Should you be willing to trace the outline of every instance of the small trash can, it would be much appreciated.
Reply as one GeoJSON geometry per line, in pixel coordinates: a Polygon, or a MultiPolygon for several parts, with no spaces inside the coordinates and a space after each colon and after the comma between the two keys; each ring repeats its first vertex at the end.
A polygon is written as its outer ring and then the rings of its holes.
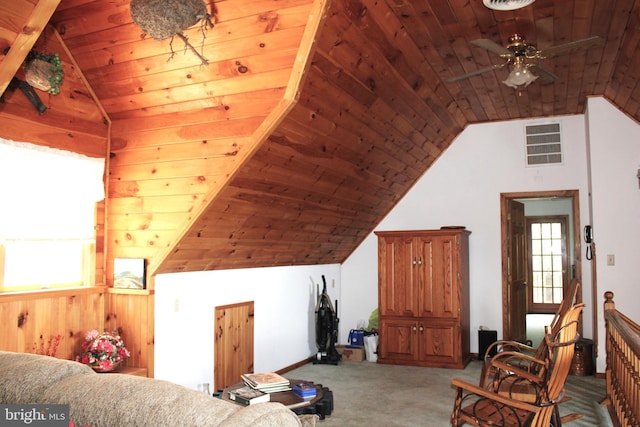
{"type": "MultiPolygon", "coordinates": [[[[486,352],[491,345],[497,341],[497,331],[493,330],[480,329],[478,332],[478,339],[479,345],[478,360],[484,360],[486,352]]],[[[495,356],[497,351],[496,347],[493,347],[490,352],[490,357],[495,356]]]]}
{"type": "Polygon", "coordinates": [[[594,344],[593,340],[581,338],[576,342],[574,355],[571,367],[571,374],[578,376],[590,376],[594,374],[594,344]]]}

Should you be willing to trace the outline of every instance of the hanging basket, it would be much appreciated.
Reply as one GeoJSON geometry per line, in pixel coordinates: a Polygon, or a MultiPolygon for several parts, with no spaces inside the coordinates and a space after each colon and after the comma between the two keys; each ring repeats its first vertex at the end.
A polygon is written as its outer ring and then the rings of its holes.
{"type": "Polygon", "coordinates": [[[51,89],[50,79],[53,78],[53,65],[46,61],[39,59],[35,59],[30,62],[26,68],[26,80],[29,84],[31,86],[37,89],[47,92],[51,89]]]}
{"type": "Polygon", "coordinates": [[[42,90],[54,95],[58,94],[64,77],[64,71],[63,66],[58,54],[52,53],[40,53],[33,50],[27,56],[24,67],[25,69],[25,79],[29,85],[37,89],[42,90]]]}
{"type": "MultiPolygon", "coordinates": [[[[204,65],[208,65],[208,60],[192,46],[187,37],[182,31],[202,21],[203,41],[204,46],[204,32],[207,27],[213,28],[212,15],[208,12],[206,4],[201,0],[130,0],[130,10],[132,19],[142,30],[158,41],[178,36],[193,53],[201,60],[204,65]]],[[[171,51],[171,59],[175,53],[172,46],[171,51]]]]}
{"type": "Polygon", "coordinates": [[[157,40],[163,40],[171,37],[194,25],[198,22],[209,17],[206,5],[202,0],[131,0],[130,5],[131,16],[134,22],[144,31],[157,40]]]}
{"type": "Polygon", "coordinates": [[[102,368],[101,366],[97,365],[92,365],[91,367],[95,372],[102,373],[116,372],[120,367],[120,363],[113,363],[107,368],[102,368]]]}

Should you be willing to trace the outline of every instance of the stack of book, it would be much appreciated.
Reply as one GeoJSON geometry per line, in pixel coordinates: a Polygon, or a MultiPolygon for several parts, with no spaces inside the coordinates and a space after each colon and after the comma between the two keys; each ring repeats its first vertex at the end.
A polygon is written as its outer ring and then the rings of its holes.
{"type": "Polygon", "coordinates": [[[316,388],[314,384],[309,382],[303,381],[299,381],[291,384],[291,386],[293,393],[300,397],[304,399],[311,399],[316,397],[316,388]]]}
{"type": "Polygon", "coordinates": [[[253,389],[261,391],[265,393],[271,393],[291,390],[291,388],[289,380],[275,373],[267,372],[269,373],[250,373],[241,375],[244,382],[253,389]]]}
{"type": "Polygon", "coordinates": [[[270,395],[259,390],[254,389],[248,386],[244,386],[237,389],[231,390],[228,393],[229,399],[241,404],[247,405],[251,405],[257,403],[270,401],[270,395]]]}

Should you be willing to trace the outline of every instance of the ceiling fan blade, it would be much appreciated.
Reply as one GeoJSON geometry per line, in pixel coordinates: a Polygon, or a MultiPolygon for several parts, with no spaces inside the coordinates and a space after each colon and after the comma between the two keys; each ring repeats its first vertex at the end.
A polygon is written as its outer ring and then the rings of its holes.
{"type": "Polygon", "coordinates": [[[559,55],[560,54],[574,50],[582,49],[586,49],[603,44],[603,39],[598,36],[593,36],[586,38],[577,40],[563,44],[553,46],[543,49],[539,51],[537,56],[540,58],[546,58],[559,55]]]}
{"type": "Polygon", "coordinates": [[[554,81],[558,78],[555,74],[536,64],[531,64],[528,68],[536,75],[540,78],[542,83],[550,83],[554,81]]]}
{"type": "Polygon", "coordinates": [[[480,47],[497,54],[504,58],[509,58],[513,57],[513,52],[502,46],[488,39],[474,39],[470,43],[478,47],[480,47]]]}
{"type": "Polygon", "coordinates": [[[487,67],[462,75],[454,77],[447,79],[447,82],[454,82],[462,80],[481,74],[498,69],[499,69],[503,68],[506,64],[507,63],[503,64],[500,64],[487,67]]]}

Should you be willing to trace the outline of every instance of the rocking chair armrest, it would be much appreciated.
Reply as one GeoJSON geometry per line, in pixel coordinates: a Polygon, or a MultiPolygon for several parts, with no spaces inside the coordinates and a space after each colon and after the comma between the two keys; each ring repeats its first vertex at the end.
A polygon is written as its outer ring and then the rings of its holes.
{"type": "Polygon", "coordinates": [[[528,352],[532,354],[536,353],[536,349],[530,346],[516,341],[504,340],[498,340],[489,345],[485,352],[484,360],[486,364],[492,359],[500,354],[505,351],[515,351],[513,350],[504,350],[498,351],[496,355],[492,357],[490,354],[493,349],[501,347],[506,348],[513,348],[523,352],[528,352]]]}
{"type": "Polygon", "coordinates": [[[495,393],[469,383],[458,378],[454,378],[451,383],[458,389],[458,393],[462,392],[462,390],[466,391],[475,395],[519,409],[530,412],[539,412],[540,407],[518,400],[510,398],[500,394],[495,393]]]}
{"type": "Polygon", "coordinates": [[[536,374],[532,374],[531,372],[513,366],[509,364],[498,361],[492,364],[492,368],[493,367],[501,370],[510,372],[510,375],[519,377],[527,380],[533,383],[538,384],[544,381],[544,378],[536,374]]]}
{"type": "Polygon", "coordinates": [[[506,351],[501,353],[495,357],[491,360],[491,365],[502,364],[512,366],[508,361],[524,362],[528,365],[537,365],[540,367],[546,367],[546,362],[533,356],[524,354],[516,351],[506,351]]]}
{"type": "Polygon", "coordinates": [[[533,357],[517,351],[506,351],[506,350],[496,354],[494,357],[490,358],[486,357],[482,366],[480,382],[480,387],[485,387],[495,372],[496,368],[500,367],[503,369],[508,366],[506,370],[510,371],[512,367],[505,361],[517,359],[529,363],[533,357]]]}

